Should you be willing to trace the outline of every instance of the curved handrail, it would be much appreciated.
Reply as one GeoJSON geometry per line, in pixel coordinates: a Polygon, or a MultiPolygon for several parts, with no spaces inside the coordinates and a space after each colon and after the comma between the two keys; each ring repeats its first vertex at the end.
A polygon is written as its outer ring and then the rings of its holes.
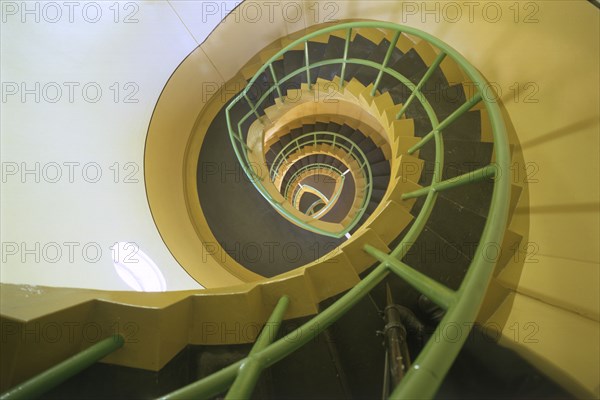
{"type": "Polygon", "coordinates": [[[312,170],[324,170],[336,172],[340,177],[343,173],[338,169],[328,164],[322,163],[316,163],[314,164],[306,165],[296,171],[290,178],[285,188],[283,196],[288,199],[288,194],[292,183],[293,183],[297,176],[298,176],[302,173],[312,170]]]}
{"type": "MultiPolygon", "coordinates": [[[[347,30],[346,50],[342,59],[328,60],[304,67],[303,72],[310,74],[309,68],[336,63],[342,63],[342,79],[347,62],[371,66],[380,70],[377,83],[382,73],[387,73],[404,83],[422,104],[431,120],[433,129],[429,136],[435,140],[436,162],[431,186],[418,193],[412,193],[412,197],[427,195],[425,203],[410,229],[401,242],[389,255],[366,244],[364,250],[382,262],[372,272],[332,305],[299,328],[253,355],[252,360],[261,370],[267,368],[307,343],[317,334],[322,332],[343,315],[391,272],[395,273],[447,311],[433,335],[442,340],[427,343],[401,382],[390,395],[391,399],[408,398],[432,398],[466,340],[466,335],[461,335],[455,340],[449,340],[439,333],[449,324],[467,327],[467,332],[476,317],[483,300],[497,260],[486,256],[485,251],[490,244],[499,245],[502,241],[507,224],[510,195],[510,184],[509,177],[510,155],[505,126],[499,106],[492,100],[481,96],[481,89],[488,85],[481,73],[459,53],[444,42],[429,34],[414,28],[387,22],[349,22],[321,29],[294,41],[270,58],[251,81],[250,86],[262,72],[287,51],[315,37],[340,30],[347,30]],[[395,40],[402,33],[413,35],[434,45],[440,52],[454,60],[473,83],[477,91],[472,101],[468,101],[469,107],[483,101],[490,120],[494,142],[495,162],[487,168],[459,177],[455,185],[468,184],[487,177],[494,177],[494,187],[487,220],[471,264],[458,290],[454,291],[413,269],[400,261],[422,231],[435,203],[439,191],[451,189],[455,183],[441,180],[441,170],[443,163],[443,143],[441,126],[448,126],[457,116],[453,114],[440,123],[427,101],[419,90],[423,81],[415,85],[397,72],[389,70],[387,66],[347,59],[347,46],[353,28],[369,28],[386,29],[395,32],[395,40]]],[[[226,390],[236,378],[245,379],[245,393],[249,393],[255,385],[255,379],[248,379],[242,368],[247,359],[243,359],[208,377],[175,392],[164,398],[194,395],[212,396],[226,390]]],[[[279,81],[284,82],[295,74],[291,73],[279,81]]],[[[244,90],[237,98],[247,97],[244,90]]],[[[461,108],[463,112],[469,111],[466,106],[461,108]]],[[[234,143],[233,130],[229,129],[234,143]]],[[[257,112],[251,102],[252,112],[257,112]]],[[[393,39],[390,48],[396,45],[393,39]]],[[[227,125],[231,128],[229,117],[227,125]]]]}
{"type": "Polygon", "coordinates": [[[307,215],[312,216],[313,216],[314,212],[314,208],[319,205],[324,204],[322,205],[326,204],[323,200],[319,199],[314,202],[314,203],[310,205],[306,212],[307,215]]]}
{"type": "Polygon", "coordinates": [[[300,151],[302,147],[310,145],[327,144],[343,149],[349,155],[358,163],[362,174],[366,181],[366,194],[362,199],[359,207],[350,221],[345,227],[343,231],[344,235],[354,228],[366,211],[373,189],[373,178],[370,164],[366,156],[360,147],[347,137],[335,132],[319,131],[304,134],[293,140],[284,146],[277,155],[271,167],[269,174],[273,179],[291,152],[300,151]],[[320,136],[333,137],[333,139],[323,138],[320,136]],[[303,141],[307,138],[313,139],[309,141],[303,141]]]}
{"type": "MultiPolygon", "coordinates": [[[[335,205],[341,194],[344,186],[345,180],[345,175],[340,175],[340,179],[341,181],[336,190],[331,198],[327,199],[327,197],[325,196],[314,187],[309,187],[313,190],[318,192],[325,200],[320,199],[314,202],[305,213],[315,219],[319,219],[320,217],[324,215],[335,205]],[[322,209],[312,214],[308,212],[315,206],[319,204],[319,201],[326,205],[322,209]]],[[[292,202],[298,209],[299,197],[300,193],[302,193],[301,189],[309,185],[300,185],[300,189],[296,193],[292,202]]]]}
{"type": "Polygon", "coordinates": [[[288,143],[278,152],[270,168],[270,174],[272,181],[277,176],[279,170],[289,154],[306,146],[315,146],[321,144],[328,144],[342,148],[352,157],[358,162],[362,169],[367,167],[367,173],[361,170],[366,179],[371,176],[369,164],[365,154],[354,141],[344,135],[336,132],[320,131],[316,131],[301,135],[288,143]],[[340,143],[338,139],[340,140],[346,143],[340,143]],[[333,139],[329,139],[326,137],[333,137],[333,139]],[[358,154],[354,154],[355,149],[358,154]],[[313,139],[311,140],[304,140],[306,139],[313,139]],[[319,138],[323,136],[324,138],[319,138]]]}
{"type": "MultiPolygon", "coordinates": [[[[328,200],[327,196],[326,196],[319,190],[310,185],[301,185],[301,189],[309,188],[308,189],[304,191],[315,195],[325,204],[328,200]]],[[[302,191],[298,191],[294,199],[293,203],[296,207],[297,209],[299,206],[299,197],[301,192],[302,194],[302,191]]]]}
{"type": "Polygon", "coordinates": [[[336,191],[323,208],[311,216],[316,219],[317,219],[326,214],[330,211],[337,202],[342,192],[344,186],[345,180],[345,175],[341,175],[341,181],[336,191]]]}

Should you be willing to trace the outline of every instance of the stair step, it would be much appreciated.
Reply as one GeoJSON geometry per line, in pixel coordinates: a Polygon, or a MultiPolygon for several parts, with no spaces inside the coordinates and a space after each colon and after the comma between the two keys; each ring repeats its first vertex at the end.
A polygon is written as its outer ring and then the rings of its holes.
{"type": "Polygon", "coordinates": [[[365,154],[366,157],[370,164],[373,164],[386,160],[385,156],[381,148],[376,148],[366,153],[365,154]]]}
{"type": "MultiPolygon", "coordinates": [[[[296,50],[290,50],[284,54],[283,64],[285,76],[289,74],[295,70],[304,66],[305,56],[304,51],[296,50]]],[[[306,73],[300,73],[289,80],[285,84],[286,89],[299,89],[301,83],[306,83],[306,73]]]]}
{"type": "MultiPolygon", "coordinates": [[[[322,60],[325,50],[327,47],[327,43],[323,43],[312,41],[307,42],[308,47],[309,61],[310,65],[314,64],[317,62],[322,60]]],[[[310,68],[311,84],[316,83],[318,76],[319,67],[315,68],[310,68]]]]}
{"type": "MultiPolygon", "coordinates": [[[[477,110],[467,112],[462,115],[455,121],[443,130],[442,134],[445,139],[467,141],[480,141],[481,139],[482,126],[481,121],[481,112],[477,110]]],[[[415,136],[423,137],[433,130],[431,123],[428,117],[422,118],[413,118],[415,129],[415,136]]]]}
{"type": "Polygon", "coordinates": [[[464,252],[462,248],[451,242],[445,239],[445,237],[430,226],[426,226],[402,261],[453,290],[457,290],[461,283],[472,259],[464,252]]]}
{"type": "MultiPolygon", "coordinates": [[[[428,67],[416,51],[415,49],[411,49],[405,54],[394,62],[389,64],[391,68],[412,81],[416,85],[418,84],[420,79],[428,69],[428,67]]],[[[398,86],[399,81],[392,77],[391,75],[385,74],[386,76],[382,78],[381,87],[381,92],[386,91],[398,86]]]]}
{"type": "MultiPolygon", "coordinates": [[[[486,166],[490,164],[491,157],[493,150],[493,143],[471,142],[444,140],[444,168],[450,167],[461,172],[463,174],[486,166]]],[[[435,144],[432,140],[419,150],[419,157],[425,161],[425,167],[419,183],[425,186],[430,185],[435,165],[435,144]]]]}
{"type": "MultiPolygon", "coordinates": [[[[376,49],[379,43],[376,44],[371,41],[360,34],[356,34],[349,46],[348,53],[348,58],[365,59],[376,49]]],[[[344,80],[349,81],[360,67],[360,65],[356,64],[347,64],[346,67],[344,80]]]]}
{"type": "MultiPolygon", "coordinates": [[[[328,60],[332,59],[343,58],[345,43],[345,39],[340,38],[335,36],[330,36],[328,43],[323,56],[322,60],[328,60]]],[[[321,67],[318,74],[319,78],[325,79],[331,81],[335,75],[339,75],[341,68],[341,64],[334,64],[332,65],[326,65],[321,67]]]]}
{"type": "Polygon", "coordinates": [[[384,176],[389,177],[390,175],[390,165],[389,161],[385,160],[380,161],[371,165],[372,176],[384,176]]]}
{"type": "MultiPolygon", "coordinates": [[[[366,86],[372,83],[376,78],[380,70],[365,66],[361,66],[354,74],[353,77],[366,86]]],[[[376,49],[372,51],[368,59],[369,60],[378,63],[383,62],[390,45],[390,41],[384,38],[378,45],[376,49]]],[[[392,65],[404,55],[398,48],[394,48],[387,65],[392,65]]]]}
{"type": "MultiPolygon", "coordinates": [[[[442,196],[438,196],[436,203],[427,222],[427,226],[434,230],[447,241],[466,254],[471,254],[465,249],[471,249],[476,248],[485,224],[486,218],[442,196]]],[[[424,198],[419,198],[410,212],[416,216],[423,204],[424,198]]]]}
{"type": "Polygon", "coordinates": [[[340,250],[351,260],[356,270],[359,274],[378,261],[377,260],[364,251],[364,245],[368,244],[381,251],[389,253],[390,249],[382,239],[370,228],[366,228],[359,233],[354,235],[347,241],[340,246],[340,250]]]}
{"type": "MultiPolygon", "coordinates": [[[[465,103],[467,98],[462,84],[457,84],[432,92],[422,92],[433,109],[440,122],[465,103]]],[[[406,118],[428,118],[424,108],[418,101],[413,101],[406,111],[406,118]]]]}

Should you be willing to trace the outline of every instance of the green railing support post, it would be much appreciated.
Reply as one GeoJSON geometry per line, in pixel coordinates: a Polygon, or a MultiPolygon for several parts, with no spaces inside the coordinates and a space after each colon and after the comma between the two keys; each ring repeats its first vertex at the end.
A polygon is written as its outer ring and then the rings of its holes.
{"type": "Polygon", "coordinates": [[[385,69],[386,68],[390,58],[393,53],[394,48],[395,48],[400,36],[401,32],[399,29],[394,35],[387,52],[383,61],[379,72],[374,84],[373,88],[371,92],[371,96],[375,96],[378,87],[385,69]]]}
{"type": "Polygon", "coordinates": [[[124,340],[121,335],[114,335],[97,343],[60,363],[23,383],[20,384],[4,393],[0,397],[1,400],[30,399],[36,398],[90,366],[123,346],[124,340]]]}
{"type": "Polygon", "coordinates": [[[417,94],[422,96],[421,89],[429,79],[435,70],[441,63],[446,56],[447,53],[441,52],[436,58],[425,74],[420,81],[407,100],[403,105],[401,109],[396,116],[396,119],[400,119],[412,102],[417,94]]]}
{"type": "Polygon", "coordinates": [[[439,124],[439,126],[434,129],[426,135],[417,143],[408,150],[408,154],[412,154],[421,148],[435,136],[435,132],[441,132],[448,126],[457,120],[461,116],[482,100],[481,92],[478,91],[473,97],[462,105],[450,115],[439,124]]]}
{"type": "Polygon", "coordinates": [[[447,310],[455,303],[457,296],[455,292],[438,282],[407,265],[395,258],[377,249],[370,245],[365,245],[363,250],[385,264],[396,274],[402,278],[421,293],[422,293],[442,308],[447,310]]]}
{"type": "Polygon", "coordinates": [[[400,197],[404,200],[420,197],[427,195],[431,191],[440,192],[483,180],[495,176],[496,172],[495,165],[492,164],[487,166],[462,175],[434,184],[430,186],[415,190],[414,192],[405,193],[400,197]]]}
{"type": "Polygon", "coordinates": [[[254,105],[246,93],[244,93],[244,97],[248,103],[251,109],[251,110],[255,115],[257,119],[260,119],[260,116],[256,110],[254,105]]]}
{"type": "Polygon", "coordinates": [[[247,360],[241,364],[238,375],[227,394],[226,399],[246,399],[250,398],[260,374],[264,368],[258,359],[253,358],[254,355],[272,343],[281,325],[281,322],[289,304],[289,298],[283,295],[279,300],[274,310],[262,330],[248,356],[247,360]]]}
{"type": "Polygon", "coordinates": [[[343,56],[343,60],[340,76],[340,89],[342,89],[344,85],[345,72],[346,68],[346,61],[348,57],[349,46],[351,38],[352,30],[350,27],[347,31],[345,44],[343,56]]]}
{"type": "Polygon", "coordinates": [[[304,41],[305,47],[305,57],[307,81],[308,89],[312,91],[311,85],[310,64],[309,56],[308,41],[306,41],[305,43],[304,41]]]}
{"type": "Polygon", "coordinates": [[[281,90],[275,73],[272,62],[271,64],[270,62],[269,66],[272,77],[273,80],[276,87],[276,92],[277,90],[278,95],[282,102],[284,102],[284,98],[283,98],[281,90]]]}
{"type": "Polygon", "coordinates": [[[241,137],[237,136],[233,136],[247,151],[252,152],[252,149],[245,143],[241,137]]]}

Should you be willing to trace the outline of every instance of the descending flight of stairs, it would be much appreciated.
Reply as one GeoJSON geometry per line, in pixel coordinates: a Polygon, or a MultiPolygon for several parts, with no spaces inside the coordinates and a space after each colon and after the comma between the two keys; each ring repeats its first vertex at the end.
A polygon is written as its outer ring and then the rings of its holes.
{"type": "MultiPolygon", "coordinates": [[[[410,155],[407,150],[432,130],[431,118],[416,98],[398,121],[395,117],[412,93],[405,85],[383,73],[374,96],[371,91],[380,71],[366,66],[347,64],[343,78],[340,64],[310,68],[310,83],[303,72],[280,84],[281,96],[273,90],[256,109],[256,116],[247,101],[226,102],[209,125],[198,159],[198,198],[209,227],[222,249],[244,267],[263,277],[274,277],[311,263],[317,268],[319,260],[340,253],[357,276],[365,277],[377,264],[361,250],[365,242],[387,252],[400,244],[423,207],[424,199],[403,199],[403,194],[431,185],[436,165],[434,140],[410,155]],[[264,174],[284,199],[290,203],[301,184],[316,176],[338,183],[347,169],[336,203],[319,218],[323,221],[347,226],[354,216],[360,216],[347,237],[333,237],[308,231],[274,209],[242,171],[228,132],[227,107],[234,126],[249,112],[253,115],[241,124],[241,137],[251,150],[260,149],[266,172],[279,164],[280,169],[264,174]],[[353,117],[326,107],[312,114],[303,112],[279,127],[276,120],[304,103],[322,103],[333,91],[333,97],[350,110],[361,108],[366,113],[353,117]],[[360,175],[363,169],[352,155],[335,145],[298,139],[323,132],[344,137],[365,155],[371,174],[360,175]],[[299,252],[296,258],[277,251],[264,257],[250,257],[242,250],[250,243],[293,243],[299,252]],[[276,127],[257,147],[252,148],[250,131],[267,127],[276,127]],[[234,172],[228,177],[202,174],[203,167],[218,164],[234,172]],[[294,140],[298,144],[288,158],[293,162],[277,164],[278,155],[294,140]],[[333,169],[320,168],[298,180],[295,176],[312,165],[328,165],[333,169]]],[[[412,309],[432,333],[441,310],[424,306],[428,301],[396,275],[391,275],[373,289],[372,293],[310,344],[266,371],[257,388],[256,398],[373,398],[381,395],[384,349],[382,336],[386,287],[390,287],[396,303],[412,309]]],[[[492,178],[440,193],[424,229],[401,261],[452,289],[458,289],[472,260],[488,216],[493,188],[492,178]]],[[[102,395],[117,397],[161,395],[206,376],[244,357],[250,349],[245,345],[224,343],[211,346],[189,346],[167,366],[163,375],[139,374],[140,392],[103,389],[102,395]],[[148,393],[142,390],[153,378],[156,382],[148,393]]],[[[442,180],[450,179],[488,165],[495,159],[487,112],[478,104],[445,129],[442,180]]],[[[404,34],[390,53],[391,34],[375,29],[357,29],[348,47],[347,56],[381,63],[387,57],[389,66],[417,85],[434,61],[436,53],[428,43],[404,34]]],[[[440,122],[471,98],[469,83],[450,59],[436,68],[422,90],[440,122]]],[[[247,97],[255,105],[268,89],[305,63],[305,49],[292,49],[273,63],[274,79],[269,70],[256,77],[247,97]]],[[[333,33],[307,42],[310,64],[344,56],[345,37],[333,33]]],[[[71,380],[49,393],[47,398],[92,394],[87,384],[98,379],[90,375],[78,381],[71,380]]],[[[253,58],[242,72],[249,82],[264,61],[292,40],[288,36],[253,58]]],[[[496,269],[501,269],[522,237],[508,230],[496,269]]],[[[460,371],[451,370],[449,383],[441,391],[461,396],[479,391],[481,386],[464,393],[451,384],[465,377],[460,371]]],[[[534,392],[543,398],[550,383],[536,375],[537,383],[521,387],[521,395],[534,392]]],[[[320,198],[307,191],[297,203],[300,212],[305,211],[320,198]]],[[[317,296],[319,312],[339,297],[339,293],[317,296]]],[[[95,367],[100,376],[109,377],[117,371],[135,376],[116,367],[95,367]]],[[[424,343],[409,335],[409,346],[414,360],[424,343]]],[[[511,378],[524,380],[536,372],[524,364],[523,374],[511,378]]],[[[284,332],[307,319],[301,317],[285,322],[284,332]]],[[[521,188],[513,184],[511,206],[516,204],[521,188]]],[[[512,352],[505,357],[517,364],[523,362],[512,352]]],[[[333,186],[320,185],[331,199],[333,186]]],[[[304,283],[313,292],[320,282],[304,283]]]]}

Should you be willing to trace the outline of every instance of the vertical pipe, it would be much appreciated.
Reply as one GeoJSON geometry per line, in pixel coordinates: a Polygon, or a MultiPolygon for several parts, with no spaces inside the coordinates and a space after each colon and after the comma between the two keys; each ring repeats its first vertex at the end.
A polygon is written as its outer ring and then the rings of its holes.
{"type": "Polygon", "coordinates": [[[404,377],[409,368],[411,363],[406,340],[407,334],[406,329],[402,323],[400,315],[395,307],[390,289],[386,284],[386,291],[387,305],[384,311],[386,323],[384,333],[386,341],[387,351],[389,355],[388,362],[392,386],[396,387],[404,377]]]}

